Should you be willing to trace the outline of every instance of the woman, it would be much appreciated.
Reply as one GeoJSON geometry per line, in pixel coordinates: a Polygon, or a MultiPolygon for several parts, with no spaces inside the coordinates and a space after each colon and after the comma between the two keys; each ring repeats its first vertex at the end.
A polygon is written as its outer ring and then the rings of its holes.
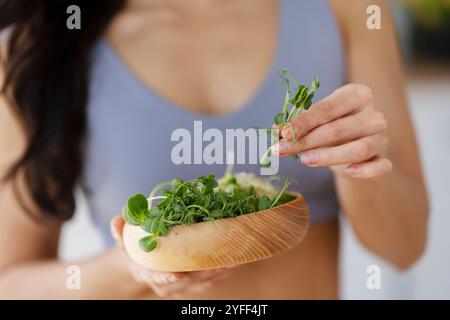
{"type": "MultiPolygon", "coordinates": [[[[428,206],[414,134],[408,114],[394,29],[385,2],[378,1],[382,14],[382,30],[369,30],[366,26],[366,9],[373,1],[349,1],[344,8],[340,1],[304,1],[286,0],[216,1],[144,0],[83,2],[81,30],[66,30],[66,9],[69,4],[62,1],[4,1],[0,13],[0,28],[5,29],[2,46],[0,140],[1,173],[5,177],[0,200],[0,298],[143,298],[147,297],[212,298],[338,298],[338,233],[337,211],[341,208],[359,239],[367,248],[400,269],[408,269],[421,255],[425,247],[428,206]],[[280,174],[299,179],[298,190],[304,195],[311,209],[312,226],[304,242],[288,252],[270,259],[225,270],[184,273],[163,273],[143,269],[129,260],[120,245],[122,220],[116,217],[111,221],[118,246],[109,235],[109,221],[119,212],[130,193],[146,191],[158,182],[177,177],[185,178],[224,170],[221,166],[192,165],[176,166],[170,160],[170,133],[177,128],[192,128],[193,120],[202,120],[204,126],[225,129],[267,124],[278,110],[284,95],[276,71],[286,66],[308,83],[314,75],[320,76],[321,86],[313,106],[292,121],[294,131],[283,129],[284,143],[276,149],[281,158],[280,174]],[[62,223],[72,216],[74,208],[73,190],[78,183],[86,193],[93,218],[110,246],[103,254],[78,262],[82,273],[82,290],[68,290],[66,286],[66,264],[57,259],[58,238],[62,223]],[[301,163],[288,157],[301,152],[301,163]]],[[[237,170],[255,170],[250,166],[241,166],[237,170]]]]}

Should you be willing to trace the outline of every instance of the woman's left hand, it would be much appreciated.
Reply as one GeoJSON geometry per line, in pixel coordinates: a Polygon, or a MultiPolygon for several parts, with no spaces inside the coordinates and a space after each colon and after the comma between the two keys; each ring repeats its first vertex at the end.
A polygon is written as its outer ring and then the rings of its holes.
{"type": "Polygon", "coordinates": [[[300,159],[303,164],[313,167],[328,166],[337,174],[342,174],[357,178],[373,178],[381,176],[392,170],[392,163],[386,156],[388,145],[388,139],[386,131],[387,123],[385,116],[374,107],[374,101],[371,89],[365,85],[355,84],[350,84],[340,88],[324,99],[313,105],[307,110],[291,120],[291,124],[282,128],[281,133],[282,140],[274,148],[274,154],[282,157],[301,153],[300,159]]]}

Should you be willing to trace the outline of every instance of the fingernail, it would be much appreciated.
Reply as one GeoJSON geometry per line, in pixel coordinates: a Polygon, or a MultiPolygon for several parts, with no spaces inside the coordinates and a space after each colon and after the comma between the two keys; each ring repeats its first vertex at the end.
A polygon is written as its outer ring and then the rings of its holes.
{"type": "Polygon", "coordinates": [[[313,152],[306,152],[301,154],[301,162],[306,165],[313,165],[317,163],[318,162],[318,158],[316,154],[313,152]]]}

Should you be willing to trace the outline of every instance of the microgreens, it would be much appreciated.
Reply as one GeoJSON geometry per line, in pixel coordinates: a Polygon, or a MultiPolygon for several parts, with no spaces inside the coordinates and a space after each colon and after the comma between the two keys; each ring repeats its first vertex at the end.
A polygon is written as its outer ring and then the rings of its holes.
{"type": "MultiPolygon", "coordinates": [[[[308,110],[312,104],[312,100],[316,91],[320,84],[318,79],[316,76],[310,85],[300,84],[297,78],[287,69],[282,69],[280,72],[280,77],[282,82],[286,87],[286,93],[284,99],[282,110],[274,116],[274,124],[277,125],[280,129],[287,125],[291,126],[291,121],[293,117],[299,116],[302,110],[308,110]],[[292,95],[291,86],[291,79],[295,85],[294,93],[292,95]]],[[[273,143],[265,152],[260,160],[260,165],[264,167],[270,167],[271,163],[269,159],[273,145],[273,143]]],[[[280,132],[271,129],[267,129],[268,134],[279,141],[281,139],[280,132]]]]}
{"type": "Polygon", "coordinates": [[[126,222],[132,225],[137,225],[150,234],[140,239],[139,246],[142,250],[148,252],[156,248],[158,237],[166,235],[173,226],[234,217],[262,210],[269,209],[292,200],[296,197],[285,193],[290,182],[286,180],[276,197],[272,199],[265,195],[259,197],[254,186],[241,186],[232,174],[227,174],[221,183],[220,188],[214,174],[190,180],[174,179],[170,182],[161,183],[155,187],[147,198],[142,194],[137,194],[129,198],[128,202],[123,211],[123,215],[126,222]],[[154,206],[152,205],[155,201],[159,202],[154,206]],[[155,195],[162,190],[161,195],[155,195]],[[170,189],[163,189],[169,185],[170,189]]]}

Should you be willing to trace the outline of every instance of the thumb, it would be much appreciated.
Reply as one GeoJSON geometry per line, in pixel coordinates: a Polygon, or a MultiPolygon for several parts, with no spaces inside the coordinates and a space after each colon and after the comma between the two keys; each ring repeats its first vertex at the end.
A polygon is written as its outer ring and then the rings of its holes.
{"type": "Polygon", "coordinates": [[[122,233],[125,221],[123,219],[121,215],[117,215],[111,219],[110,224],[110,228],[111,234],[114,239],[117,243],[118,245],[122,245],[122,233]]]}

